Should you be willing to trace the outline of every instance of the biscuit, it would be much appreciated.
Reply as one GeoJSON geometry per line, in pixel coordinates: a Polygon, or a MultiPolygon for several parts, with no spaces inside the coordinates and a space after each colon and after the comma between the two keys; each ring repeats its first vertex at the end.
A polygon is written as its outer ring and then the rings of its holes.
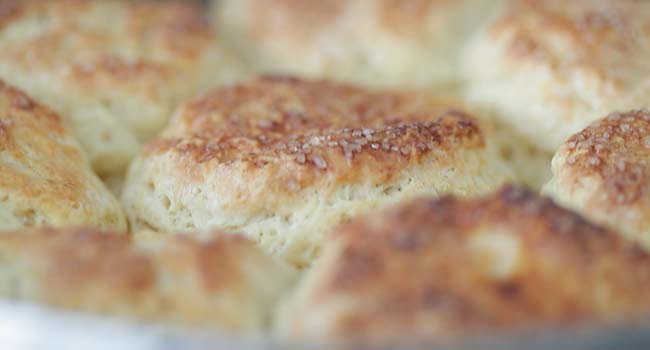
{"type": "Polygon", "coordinates": [[[474,114],[479,116],[483,119],[485,123],[490,125],[494,131],[494,138],[502,156],[514,172],[516,183],[535,190],[539,190],[551,179],[551,162],[554,152],[547,151],[538,147],[527,137],[521,133],[510,124],[502,120],[493,109],[484,105],[479,105],[465,101],[468,107],[474,114]]]}
{"type": "Polygon", "coordinates": [[[496,19],[469,44],[463,55],[463,74],[467,82],[465,94],[469,100],[494,106],[503,120],[531,139],[537,147],[553,153],[570,136],[611,111],[636,109],[646,107],[650,96],[650,75],[646,67],[650,52],[645,39],[650,33],[650,1],[600,1],[580,0],[568,2],[557,0],[542,1],[530,0],[515,0],[510,2],[496,19]]]}
{"type": "Polygon", "coordinates": [[[130,159],[140,151],[142,143],[156,135],[164,126],[179,101],[196,93],[200,88],[228,80],[235,70],[234,60],[221,47],[202,12],[202,8],[187,2],[100,0],[11,0],[0,3],[0,78],[24,90],[38,100],[48,105],[63,116],[87,153],[94,168],[102,177],[124,173],[130,159]]]}
{"type": "Polygon", "coordinates": [[[614,228],[627,237],[639,242],[650,250],[650,111],[640,110],[623,113],[614,112],[571,137],[560,147],[553,160],[553,178],[544,188],[545,193],[551,195],[560,203],[580,212],[591,220],[614,228]]]}
{"type": "Polygon", "coordinates": [[[537,190],[541,189],[543,185],[549,181],[551,177],[551,161],[554,153],[543,150],[532,144],[528,138],[522,135],[508,125],[497,120],[492,122],[495,124],[495,138],[503,157],[512,169],[519,184],[524,185],[531,189],[537,190]]]}
{"type": "Polygon", "coordinates": [[[126,220],[120,204],[93,172],[88,161],[80,147],[70,132],[66,129],[60,116],[38,103],[22,92],[0,81],[0,231],[25,227],[82,225],[120,230],[126,230],[126,220]]]}
{"type": "Polygon", "coordinates": [[[446,86],[457,77],[458,55],[463,44],[500,0],[353,0],[313,1],[291,0],[215,0],[215,11],[216,22],[224,36],[242,55],[251,65],[264,72],[299,75],[311,78],[323,78],[381,87],[417,87],[446,86]]]}
{"type": "Polygon", "coordinates": [[[281,294],[287,290],[295,278],[295,271],[261,252],[257,246],[240,235],[216,234],[200,241],[186,235],[166,236],[131,241],[128,236],[87,229],[41,230],[11,232],[0,236],[0,253],[2,257],[0,272],[0,297],[44,304],[62,309],[75,310],[119,317],[186,325],[212,326],[229,331],[258,331],[268,327],[273,307],[281,294]]]}
{"type": "Polygon", "coordinates": [[[182,105],[161,137],[146,146],[143,156],[134,160],[126,179],[123,199],[131,224],[135,229],[148,228],[164,232],[215,228],[244,233],[258,241],[269,252],[299,266],[307,265],[317,253],[323,238],[333,226],[358,213],[422,193],[471,195],[492,190],[510,178],[510,172],[493,145],[489,131],[453,103],[410,92],[388,91],[374,92],[348,85],[275,76],[264,76],[235,86],[218,89],[182,105]]]}
{"type": "Polygon", "coordinates": [[[647,301],[650,294],[650,256],[612,231],[590,224],[574,213],[556,206],[552,201],[517,187],[507,186],[495,194],[480,198],[463,199],[447,196],[437,199],[419,199],[388,210],[357,219],[337,229],[327,242],[319,259],[279,309],[277,332],[283,338],[316,340],[412,341],[471,334],[476,331],[514,331],[542,325],[567,326],[583,322],[614,322],[640,317],[650,311],[647,301]]]}

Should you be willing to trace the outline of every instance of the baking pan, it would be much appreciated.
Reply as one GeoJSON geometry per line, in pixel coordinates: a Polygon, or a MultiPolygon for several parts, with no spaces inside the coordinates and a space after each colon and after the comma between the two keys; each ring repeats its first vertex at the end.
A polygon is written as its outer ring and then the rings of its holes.
{"type": "Polygon", "coordinates": [[[237,337],[219,333],[215,330],[180,328],[167,325],[138,322],[58,310],[22,302],[0,301],[0,349],[23,350],[155,350],[258,349],[311,349],[315,350],[358,349],[384,349],[388,350],[407,349],[521,350],[554,349],[575,350],[650,349],[650,327],[642,326],[648,322],[637,322],[606,327],[593,325],[567,329],[539,329],[517,334],[470,334],[454,339],[441,339],[425,343],[396,342],[391,344],[357,345],[353,344],[331,344],[310,342],[300,343],[287,343],[269,336],[262,335],[237,337]]]}

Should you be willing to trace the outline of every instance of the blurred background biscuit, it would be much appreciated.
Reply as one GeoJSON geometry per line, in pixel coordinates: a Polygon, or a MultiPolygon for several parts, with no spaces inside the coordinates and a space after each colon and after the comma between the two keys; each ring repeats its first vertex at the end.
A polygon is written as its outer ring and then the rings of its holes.
{"type": "Polygon", "coordinates": [[[495,143],[496,143],[503,158],[514,172],[515,179],[514,183],[520,184],[534,190],[539,190],[551,179],[551,160],[554,153],[540,148],[530,139],[511,124],[501,119],[494,108],[480,103],[475,103],[468,101],[464,101],[467,109],[482,119],[482,123],[488,126],[493,130],[495,143]]]}
{"type": "Polygon", "coordinates": [[[229,80],[235,73],[236,63],[222,48],[203,13],[203,8],[190,2],[106,0],[28,0],[24,1],[2,1],[0,11],[3,15],[0,30],[0,77],[10,83],[16,85],[61,114],[74,132],[89,157],[93,167],[102,177],[118,175],[124,171],[131,157],[138,153],[143,142],[153,137],[162,129],[179,101],[196,93],[199,89],[229,80]]]}
{"type": "Polygon", "coordinates": [[[470,43],[463,55],[463,75],[467,82],[465,93],[470,100],[493,106],[504,121],[533,141],[534,145],[549,152],[554,152],[569,136],[610,112],[616,110],[627,110],[647,107],[650,94],[650,72],[647,67],[650,50],[646,40],[650,29],[650,1],[611,1],[511,0],[495,20],[470,43]]]}
{"type": "Polygon", "coordinates": [[[562,204],[575,209],[594,221],[613,227],[629,238],[639,242],[646,248],[650,248],[650,111],[640,110],[623,113],[615,112],[591,125],[568,139],[560,148],[553,159],[553,179],[544,187],[544,192],[552,196],[562,204]]]}
{"type": "Polygon", "coordinates": [[[184,236],[174,236],[131,240],[126,236],[88,229],[67,229],[63,230],[44,229],[32,231],[15,231],[0,236],[0,253],[2,257],[0,272],[0,297],[45,304],[59,308],[130,318],[187,325],[211,326],[221,330],[256,332],[268,327],[272,310],[277,300],[293,283],[295,272],[289,267],[262,253],[254,243],[239,235],[215,233],[201,240],[184,236]]]}
{"type": "Polygon", "coordinates": [[[493,143],[491,130],[450,101],[432,98],[416,92],[398,91],[374,92],[350,85],[266,75],[235,86],[215,90],[182,105],[161,137],[149,144],[130,168],[122,197],[133,229],[148,228],[164,232],[193,229],[219,228],[245,233],[259,242],[267,250],[298,266],[306,266],[317,254],[322,240],[333,226],[359,213],[423,193],[435,195],[450,193],[473,195],[491,190],[512,178],[509,168],[503,161],[493,143]]]}
{"type": "Polygon", "coordinates": [[[501,0],[350,0],[303,1],[299,0],[215,0],[215,21],[229,42],[257,69],[264,72],[295,74],[311,78],[324,78],[363,84],[368,86],[419,87],[447,86],[457,78],[458,53],[463,44],[501,0]]]}
{"type": "Polygon", "coordinates": [[[438,199],[420,199],[355,220],[337,229],[327,242],[321,256],[280,309],[276,330],[283,337],[305,340],[309,339],[389,341],[400,344],[426,344],[427,340],[442,339],[452,335],[465,337],[478,331],[510,331],[551,325],[561,327],[587,322],[594,324],[647,315],[650,292],[650,256],[609,230],[590,224],[574,213],[556,206],[552,201],[516,187],[509,186],[492,195],[473,199],[460,199],[448,196],[438,199]]]}
{"type": "Polygon", "coordinates": [[[87,159],[74,137],[65,127],[61,117],[47,108],[41,105],[22,92],[0,81],[0,230],[39,226],[62,226],[81,225],[120,230],[126,230],[126,221],[120,204],[93,172],[87,159]]]}

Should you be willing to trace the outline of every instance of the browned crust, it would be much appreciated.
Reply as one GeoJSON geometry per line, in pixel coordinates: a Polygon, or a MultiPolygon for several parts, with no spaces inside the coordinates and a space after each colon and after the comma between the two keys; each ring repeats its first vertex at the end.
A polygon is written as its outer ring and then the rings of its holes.
{"type": "Polygon", "coordinates": [[[189,57],[195,53],[195,44],[204,42],[208,39],[213,39],[213,34],[208,19],[205,14],[205,8],[193,2],[181,1],[166,1],[162,4],[157,1],[148,0],[140,1],[118,0],[109,0],[105,2],[101,0],[9,0],[2,3],[0,9],[1,18],[16,21],[45,14],[57,14],[56,18],[50,20],[60,25],[55,27],[60,30],[64,28],[74,29],[74,26],[88,26],[92,28],[99,28],[104,24],[94,23],[83,23],[70,14],[77,12],[82,13],[99,4],[118,4],[126,10],[124,19],[126,24],[126,32],[130,40],[140,40],[143,44],[154,45],[161,44],[170,51],[189,57]],[[146,43],[146,39],[152,42],[146,43]]]}
{"type": "Polygon", "coordinates": [[[650,7],[643,5],[644,1],[616,1],[612,2],[581,0],[569,2],[559,1],[514,0],[510,1],[506,11],[490,28],[491,35],[500,36],[508,33],[508,53],[518,59],[523,58],[550,63],[554,69],[560,69],[568,64],[576,64],[598,70],[611,61],[634,53],[643,38],[642,32],[647,32],[648,27],[640,13],[649,11],[650,7]],[[570,52],[558,51],[557,47],[570,48],[570,52]]]}
{"type": "Polygon", "coordinates": [[[567,167],[566,171],[570,171],[573,177],[579,179],[584,176],[598,176],[601,182],[601,189],[607,193],[607,197],[616,205],[630,205],[641,202],[647,202],[650,198],[648,190],[650,186],[650,149],[650,113],[646,109],[622,113],[616,111],[605,118],[594,123],[580,132],[570,137],[559,152],[565,160],[563,166],[567,167]]]}
{"type": "MultiPolygon", "coordinates": [[[[125,81],[149,76],[154,79],[162,79],[171,77],[169,68],[161,64],[144,61],[129,62],[111,55],[103,55],[93,62],[72,65],[71,73],[75,80],[81,83],[94,83],[96,79],[100,79],[103,76],[108,77],[117,81],[125,81]]],[[[65,38],[65,33],[56,38],[44,38],[50,42],[59,40],[65,38]]]]}
{"type": "Polygon", "coordinates": [[[305,320],[320,307],[336,309],[344,300],[347,307],[326,320],[321,320],[322,328],[303,335],[323,335],[350,338],[360,337],[391,338],[405,336],[437,336],[479,328],[517,328],[547,322],[557,325],[582,320],[595,320],[637,315],[648,311],[646,299],[650,293],[650,257],[639,248],[620,239],[615,233],[587,222],[579,216],[555,205],[552,201],[516,187],[506,187],[494,195],[482,198],[461,200],[451,197],[417,200],[381,213],[358,219],[340,228],[324,251],[322,259],[305,286],[306,304],[297,307],[293,325],[299,335],[305,320]],[[506,250],[477,249],[476,240],[483,234],[488,234],[488,246],[503,236],[517,243],[517,261],[505,273],[495,274],[492,270],[498,260],[509,254],[506,250]]]}
{"type": "Polygon", "coordinates": [[[21,1],[4,1],[0,3],[0,29],[1,29],[22,13],[23,7],[21,1]]]}
{"type": "Polygon", "coordinates": [[[156,135],[164,126],[177,103],[204,88],[222,83],[241,73],[241,66],[221,44],[208,20],[205,6],[193,1],[69,0],[6,0],[0,8],[0,76],[5,80],[25,90],[62,114],[86,151],[95,170],[105,177],[124,172],[129,160],[136,154],[142,144],[156,135]]]}
{"type": "Polygon", "coordinates": [[[70,228],[61,230],[48,229],[8,232],[0,236],[0,250],[5,271],[12,271],[12,274],[0,274],[3,286],[10,285],[9,289],[0,289],[4,297],[44,303],[60,307],[147,319],[217,325],[227,328],[239,328],[247,317],[227,314],[230,306],[221,307],[217,298],[230,298],[230,302],[258,302],[253,295],[255,287],[246,275],[244,264],[260,265],[268,263],[252,242],[239,235],[214,233],[212,238],[200,241],[184,236],[159,237],[149,247],[132,242],[128,236],[94,229],[70,228]]]}
{"type": "Polygon", "coordinates": [[[35,101],[23,92],[0,81],[0,208],[7,221],[0,222],[0,227],[35,226],[49,225],[58,226],[74,223],[114,228],[125,228],[125,222],[119,204],[92,171],[87,159],[60,116],[45,106],[35,101]]]}
{"type": "Polygon", "coordinates": [[[0,80],[0,95],[3,108],[4,125],[3,129],[5,137],[9,135],[9,130],[14,123],[22,122],[23,116],[30,116],[25,118],[41,120],[50,127],[53,127],[56,133],[61,134],[64,130],[60,116],[48,109],[35,102],[32,98],[20,90],[8,85],[3,81],[0,80]],[[19,114],[22,117],[14,117],[19,114]]]}
{"type": "Polygon", "coordinates": [[[331,26],[344,9],[345,1],[338,0],[318,1],[278,0],[264,1],[254,0],[248,2],[251,16],[249,21],[244,25],[251,25],[249,29],[252,36],[257,39],[274,35],[288,35],[306,40],[312,38],[320,31],[331,26]],[[280,21],[274,21],[270,13],[284,19],[280,21]]]}
{"type": "MultiPolygon", "coordinates": [[[[33,233],[18,232],[7,234],[1,237],[4,249],[15,249],[24,253],[31,252],[35,264],[43,264],[45,269],[42,284],[49,287],[47,291],[39,291],[46,294],[45,298],[67,303],[75,303],[74,298],[89,292],[91,287],[96,283],[105,284],[106,292],[118,297],[123,296],[127,300],[133,301],[134,297],[145,298],[147,293],[150,292],[155,283],[153,263],[144,256],[131,251],[129,239],[124,235],[113,232],[103,232],[91,229],[70,229],[62,232],[44,229],[33,233]]],[[[35,276],[23,276],[28,280],[35,276]]]]}
{"type": "MultiPolygon", "coordinates": [[[[332,0],[320,1],[279,0],[246,0],[246,8],[250,11],[248,19],[245,23],[237,24],[247,26],[246,30],[256,40],[262,39],[271,41],[275,37],[292,38],[299,42],[307,43],[321,33],[333,32],[339,29],[337,21],[342,17],[349,14],[349,10],[359,6],[359,1],[332,0]]],[[[400,35],[420,35],[424,33],[427,17],[436,12],[442,12],[447,7],[455,5],[455,1],[445,0],[379,0],[372,2],[373,15],[377,21],[377,30],[388,30],[400,35]]],[[[228,17],[221,20],[228,21],[228,17]]]]}
{"type": "Polygon", "coordinates": [[[400,34],[405,34],[420,33],[426,25],[426,18],[435,12],[441,12],[448,7],[454,6],[461,1],[447,0],[383,0],[379,1],[378,14],[381,20],[381,28],[390,28],[400,34]]]}
{"type": "Polygon", "coordinates": [[[176,58],[180,58],[191,62],[196,60],[204,47],[216,38],[211,28],[203,7],[194,3],[186,1],[172,1],[162,6],[156,1],[136,1],[129,14],[128,26],[132,34],[141,39],[143,43],[147,44],[147,40],[152,40],[152,36],[167,50],[174,53],[176,58]]]}
{"type": "MultiPolygon", "coordinates": [[[[43,229],[36,231],[23,231],[7,232],[0,236],[0,250],[3,254],[3,263],[8,269],[15,268],[13,273],[21,274],[8,291],[4,291],[5,297],[9,297],[51,303],[56,305],[70,307],[83,305],[89,298],[84,295],[101,283],[104,288],[105,298],[115,298],[114,302],[129,304],[140,298],[141,302],[154,285],[154,268],[149,260],[129,250],[129,236],[108,232],[102,232],[92,229],[69,229],[63,230],[43,229]],[[24,286],[33,286],[29,290],[24,286]]],[[[9,280],[4,283],[11,283],[10,276],[2,275],[9,280]]],[[[107,306],[98,304],[100,310],[107,306]]]]}
{"type": "Polygon", "coordinates": [[[5,53],[1,54],[23,68],[46,66],[56,70],[68,65],[72,66],[72,77],[87,78],[93,76],[107,76],[116,81],[128,82],[135,77],[150,79],[160,76],[169,78],[171,67],[190,68],[200,57],[204,50],[217,39],[210,26],[203,7],[186,1],[170,1],[163,4],[150,0],[132,2],[125,0],[106,1],[84,0],[58,0],[46,1],[38,0],[16,1],[4,1],[0,8],[0,29],[5,29],[22,21],[39,21],[42,16],[50,20],[40,23],[41,28],[37,35],[28,33],[18,41],[11,38],[3,38],[0,31],[0,39],[9,41],[3,43],[5,53]],[[106,26],[101,18],[85,23],[79,18],[92,15],[102,3],[123,5],[125,12],[116,20],[122,20],[124,27],[117,31],[106,26]],[[125,49],[137,52],[137,57],[127,59],[113,48],[120,45],[125,49]],[[85,56],[92,50],[96,51],[96,60],[80,62],[76,55],[85,56]]]}
{"type": "Polygon", "coordinates": [[[451,108],[454,102],[435,100],[415,93],[385,92],[373,92],[353,86],[320,81],[308,81],[285,77],[265,76],[239,85],[216,90],[182,106],[163,137],[146,148],[145,154],[150,156],[164,152],[172,152],[184,159],[190,158],[196,163],[215,161],[221,163],[240,161],[260,167],[280,161],[324,171],[339,168],[337,164],[351,165],[357,159],[371,159],[382,162],[398,162],[419,159],[432,150],[445,151],[463,147],[468,149],[484,147],[484,135],[476,120],[464,112],[451,108]]]}
{"type": "Polygon", "coordinates": [[[20,191],[31,198],[38,200],[52,196],[62,203],[72,204],[84,196],[83,192],[88,189],[81,182],[87,177],[79,172],[79,168],[84,166],[85,160],[77,145],[72,140],[72,136],[67,132],[59,115],[31,99],[28,95],[0,81],[0,150],[23,165],[19,167],[10,162],[0,162],[0,188],[20,191]],[[47,179],[36,178],[28,174],[40,171],[47,171],[47,179]],[[56,185],[50,182],[56,180],[56,185]],[[57,159],[60,163],[56,164],[57,159]]]}
{"type": "Polygon", "coordinates": [[[65,130],[63,126],[61,117],[54,112],[38,103],[22,91],[11,86],[0,80],[0,102],[2,106],[2,122],[6,125],[2,128],[4,136],[8,137],[10,133],[10,129],[17,124],[30,124],[26,119],[42,121],[44,128],[57,134],[63,134],[65,130]]]}

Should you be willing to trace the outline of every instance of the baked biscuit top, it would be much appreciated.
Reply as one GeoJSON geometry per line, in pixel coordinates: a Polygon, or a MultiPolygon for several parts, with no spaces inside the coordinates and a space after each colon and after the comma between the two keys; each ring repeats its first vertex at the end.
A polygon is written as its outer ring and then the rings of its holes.
{"type": "Polygon", "coordinates": [[[348,85],[273,76],[265,76],[237,86],[220,89],[185,104],[181,107],[160,139],[151,143],[145,150],[145,156],[153,156],[165,152],[172,152],[181,160],[199,164],[243,162],[262,169],[269,163],[280,163],[321,172],[339,172],[357,162],[367,161],[391,165],[414,161],[431,152],[452,152],[456,149],[484,149],[484,132],[475,119],[465,112],[454,108],[453,102],[431,99],[422,95],[394,92],[374,92],[348,85]]]}
{"type": "Polygon", "coordinates": [[[83,0],[27,0],[23,1],[4,1],[0,6],[1,19],[0,36],[0,45],[14,49],[3,54],[14,54],[17,59],[16,64],[33,65],[50,65],[54,68],[61,63],[72,63],[74,69],[87,74],[102,73],[118,78],[128,73],[132,75],[156,68],[155,62],[191,65],[215,36],[199,7],[186,2],[171,2],[163,6],[152,1],[135,1],[111,0],[105,1],[83,0]],[[85,62],[85,67],[74,63],[95,54],[98,62],[85,62]],[[122,67],[120,57],[131,64],[122,67]],[[114,56],[106,61],[101,56],[114,56]]]}
{"type": "Polygon", "coordinates": [[[650,208],[650,113],[646,110],[640,110],[623,113],[615,111],[605,118],[596,122],[568,139],[558,152],[563,160],[562,165],[570,170],[573,177],[589,176],[598,175],[602,182],[602,187],[612,202],[621,205],[645,201],[650,208]]]}
{"type": "Polygon", "coordinates": [[[448,196],[437,199],[420,199],[355,220],[340,227],[326,246],[321,257],[283,308],[278,325],[281,334],[304,339],[319,337],[330,339],[399,339],[405,335],[422,338],[448,335],[479,329],[512,329],[545,324],[568,324],[581,320],[607,320],[638,315],[648,311],[645,301],[650,291],[650,256],[634,245],[628,243],[613,232],[590,223],[574,213],[559,207],[549,200],[517,187],[505,187],[494,195],[473,199],[460,199],[448,196]]]}
{"type": "Polygon", "coordinates": [[[641,0],[609,2],[584,0],[566,2],[554,0],[541,2],[533,0],[518,0],[510,2],[504,14],[488,29],[488,35],[505,40],[506,54],[522,63],[544,62],[560,72],[570,69],[583,69],[611,79],[616,83],[623,84],[634,78],[644,76],[637,74],[628,74],[634,70],[647,71],[642,63],[650,52],[646,41],[650,20],[644,14],[650,11],[650,5],[641,0]]]}
{"type": "Polygon", "coordinates": [[[201,6],[190,2],[172,1],[82,0],[24,1],[3,1],[0,8],[0,78],[24,90],[62,115],[77,137],[91,160],[94,170],[104,177],[122,174],[132,157],[140,151],[143,143],[156,135],[164,127],[177,103],[202,89],[216,85],[237,74],[238,70],[236,62],[223,47],[209,23],[201,6]]]}
{"type": "Polygon", "coordinates": [[[467,46],[464,55],[464,75],[468,82],[464,92],[469,99],[494,108],[498,116],[528,137],[540,148],[553,152],[570,136],[606,114],[616,110],[627,110],[647,107],[650,94],[650,72],[646,63],[650,57],[650,43],[647,38],[650,33],[650,4],[646,1],[600,1],[582,0],[567,2],[557,1],[514,0],[507,2],[499,16],[467,46]]]}
{"type": "Polygon", "coordinates": [[[141,237],[137,233],[134,238],[112,232],[84,228],[14,230],[0,236],[0,247],[4,268],[0,276],[0,293],[2,297],[40,303],[74,310],[177,324],[196,325],[208,325],[230,331],[258,331],[267,326],[273,305],[292,283],[295,276],[293,270],[262,253],[252,242],[239,235],[214,232],[197,239],[186,235],[141,237]]]}
{"type": "Polygon", "coordinates": [[[121,208],[118,202],[92,171],[85,155],[59,115],[35,101],[23,92],[0,81],[0,230],[22,227],[84,225],[121,230],[126,229],[126,222],[121,208]]]}

